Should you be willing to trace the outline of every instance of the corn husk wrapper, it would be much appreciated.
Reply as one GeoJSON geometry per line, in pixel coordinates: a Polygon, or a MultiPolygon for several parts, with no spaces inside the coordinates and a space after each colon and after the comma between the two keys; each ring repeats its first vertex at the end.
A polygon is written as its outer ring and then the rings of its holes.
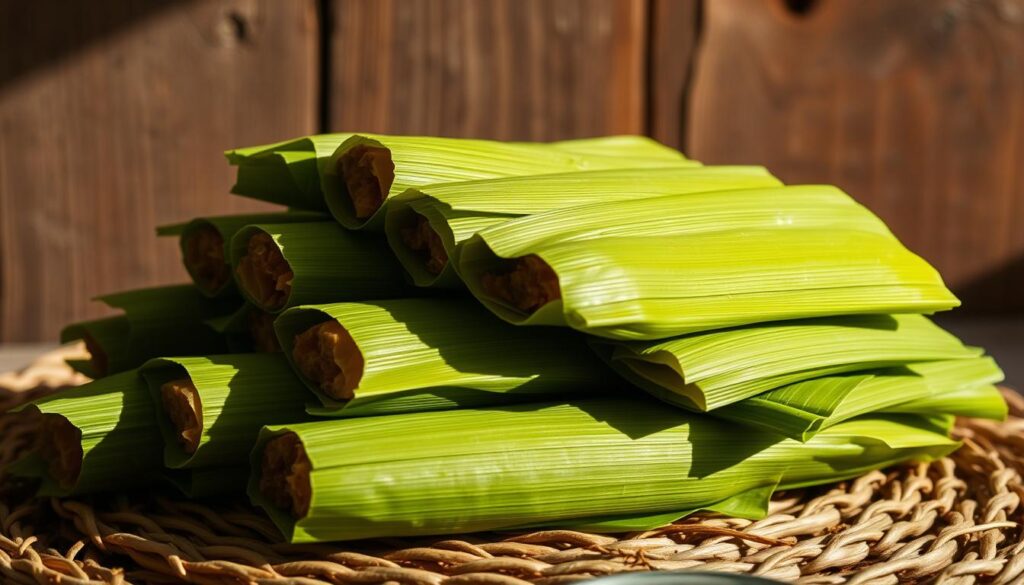
{"type": "Polygon", "coordinates": [[[641,199],[667,195],[750,188],[780,186],[781,182],[761,167],[724,166],[720,167],[680,167],[604,170],[504,178],[431,185],[410,189],[394,197],[388,204],[385,227],[389,245],[417,285],[459,289],[464,286],[450,263],[438,274],[429,273],[421,259],[403,243],[402,231],[420,214],[438,235],[449,258],[455,254],[455,246],[479,231],[515,218],[547,211],[606,201],[641,199]]]}
{"type": "Polygon", "coordinates": [[[921,315],[860,315],[764,323],[744,327],[703,332],[657,341],[613,341],[595,338],[590,341],[597,352],[622,376],[662,400],[691,410],[709,411],[795,382],[832,374],[934,360],[947,360],[976,357],[982,350],[965,346],[954,336],[921,315]]]}
{"type": "MultiPolygon", "coordinates": [[[[303,209],[326,211],[321,184],[321,176],[329,158],[344,141],[351,137],[350,132],[309,136],[272,144],[230,150],[225,152],[230,164],[238,167],[236,183],[232,189],[233,193],[303,209]]],[[[637,158],[658,158],[674,162],[681,156],[674,151],[646,138],[634,136],[613,136],[548,143],[549,147],[574,155],[604,158],[627,154],[637,158]]],[[[518,143],[527,146],[536,146],[538,143],[518,143]]]]}
{"type": "Polygon", "coordinates": [[[248,302],[272,313],[278,313],[289,307],[307,304],[404,296],[408,289],[403,272],[384,240],[368,234],[351,233],[333,222],[253,225],[240,229],[232,240],[231,253],[232,270],[237,270],[238,264],[246,250],[249,238],[260,231],[271,237],[294,273],[290,293],[284,306],[276,308],[264,307],[239,282],[239,288],[248,302]]]}
{"type": "Polygon", "coordinates": [[[205,321],[230,314],[237,309],[239,302],[233,299],[208,299],[191,285],[175,285],[129,291],[97,297],[110,307],[123,311],[123,316],[71,324],[61,331],[61,342],[66,343],[92,336],[106,356],[106,367],[97,369],[95,361],[71,360],[69,365],[93,379],[135,368],[147,360],[162,355],[197,355],[205,353],[222,353],[226,351],[226,343],[223,337],[210,327],[205,321]]]}
{"type": "Polygon", "coordinates": [[[22,408],[62,416],[79,431],[82,456],[81,472],[71,485],[60,485],[49,473],[46,463],[35,453],[12,465],[9,470],[13,475],[40,479],[39,496],[64,496],[145,486],[155,482],[159,474],[162,443],[156,424],[154,409],[144,383],[135,370],[113,375],[36,400],[22,408]]]}
{"type": "Polygon", "coordinates": [[[579,207],[518,218],[484,230],[458,246],[454,262],[471,292],[494,313],[514,324],[569,326],[594,335],[616,339],[660,339],[688,333],[768,321],[848,314],[899,313],[928,313],[957,306],[960,302],[946,289],[936,270],[904,248],[878,219],[833,187],[808,186],[673,196],[579,207]],[[485,273],[503,270],[509,259],[537,256],[555,272],[562,297],[529,314],[488,295],[480,281],[485,273]]]}
{"type": "Polygon", "coordinates": [[[333,152],[346,140],[351,137],[350,132],[309,136],[272,144],[230,150],[225,152],[229,164],[237,167],[236,182],[231,191],[235,194],[281,204],[296,208],[317,211],[327,211],[320,184],[321,168],[333,152]]]}
{"type": "Polygon", "coordinates": [[[1005,402],[999,394],[991,392],[993,381],[1002,380],[1002,373],[990,358],[973,358],[925,364],[922,371],[917,371],[916,364],[886,370],[821,377],[793,384],[711,411],[712,415],[745,425],[759,427],[805,442],[817,433],[855,417],[869,413],[898,411],[926,415],[944,414],[959,415],[975,415],[980,413],[987,418],[1001,419],[1006,413],[1005,402]],[[950,380],[965,393],[958,402],[966,406],[962,409],[947,399],[943,390],[950,385],[950,380]],[[944,408],[932,403],[934,397],[944,408]]]}
{"type": "Polygon", "coordinates": [[[927,380],[931,392],[927,397],[909,401],[887,408],[887,412],[904,413],[930,413],[999,420],[1005,419],[1008,413],[1008,407],[996,384],[1004,379],[1003,373],[991,357],[978,359],[945,361],[913,364],[908,366],[911,371],[927,380]]]}
{"type": "Polygon", "coordinates": [[[396,300],[304,306],[287,310],[274,324],[285,355],[294,363],[295,336],[316,324],[335,319],[350,334],[364,359],[363,374],[351,400],[337,401],[303,378],[324,406],[309,411],[320,416],[348,417],[458,408],[553,399],[559,397],[590,397],[620,386],[611,371],[590,352],[581,338],[563,331],[540,331],[511,328],[468,299],[400,299],[396,300]]]}
{"type": "Polygon", "coordinates": [[[565,404],[508,406],[498,409],[461,410],[310,423],[265,429],[253,454],[253,475],[248,489],[253,502],[265,508],[290,542],[311,542],[362,538],[460,533],[549,525],[642,530],[748,492],[764,498],[773,490],[831,482],[907,459],[927,459],[942,456],[958,446],[945,435],[949,420],[933,421],[911,416],[859,419],[835,426],[805,444],[751,428],[739,434],[732,425],[646,400],[594,400],[565,404]],[[261,449],[270,438],[286,432],[296,432],[310,460],[312,496],[309,515],[298,521],[269,503],[259,491],[261,449]]]}
{"type": "Polygon", "coordinates": [[[230,271],[230,247],[231,239],[238,230],[250,224],[269,224],[292,223],[320,221],[330,219],[325,214],[299,211],[288,211],[288,212],[201,217],[182,224],[169,225],[158,228],[157,233],[161,236],[178,236],[184,265],[197,288],[205,295],[211,297],[225,296],[237,293],[233,279],[229,278],[222,286],[212,289],[205,286],[189,264],[185,261],[187,240],[199,229],[211,228],[220,235],[224,243],[225,270],[230,271]]]}
{"type": "Polygon", "coordinates": [[[335,152],[323,168],[322,185],[327,206],[336,219],[347,228],[380,231],[384,228],[384,216],[389,198],[410,188],[432,184],[575,171],[623,168],[679,166],[700,166],[696,162],[687,160],[683,155],[648,138],[632,136],[591,139],[574,145],[571,141],[556,144],[534,143],[513,143],[470,139],[356,134],[345,141],[335,152]],[[381,207],[368,218],[357,218],[339,169],[339,160],[349,151],[358,146],[369,146],[388,149],[394,166],[395,177],[381,207]],[[601,148],[602,143],[608,146],[607,151],[601,148]]]}
{"type": "Polygon", "coordinates": [[[217,466],[230,467],[244,464],[261,427],[267,424],[285,424],[309,420],[304,408],[309,395],[305,387],[296,377],[284,357],[276,354],[228,354],[211,356],[151,359],[139,369],[156,407],[158,424],[164,442],[163,459],[166,467],[194,469],[217,466]],[[201,408],[201,433],[198,447],[193,454],[188,454],[183,448],[161,402],[161,387],[165,382],[188,378],[196,388],[201,408]]]}

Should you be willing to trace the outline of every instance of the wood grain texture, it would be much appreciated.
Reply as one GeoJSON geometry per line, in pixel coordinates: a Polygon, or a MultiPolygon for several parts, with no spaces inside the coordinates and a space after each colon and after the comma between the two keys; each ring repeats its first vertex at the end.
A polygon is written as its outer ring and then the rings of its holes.
{"type": "Polygon", "coordinates": [[[0,12],[0,341],[53,340],[64,323],[102,313],[103,308],[88,299],[100,293],[155,284],[187,281],[173,240],[154,238],[154,225],[202,214],[237,212],[265,207],[228,194],[233,174],[220,153],[225,148],[280,139],[316,130],[318,31],[313,0],[105,1],[83,3],[47,0],[32,2],[4,2],[0,12]]]}
{"type": "Polygon", "coordinates": [[[717,0],[704,3],[704,24],[688,118],[687,137],[691,155],[709,163],[763,163],[787,182],[831,182],[839,185],[883,217],[908,246],[934,263],[970,309],[1024,309],[1024,40],[1024,0],[826,0],[795,2],[768,0],[717,0]],[[806,8],[801,14],[788,8],[806,8]]]}
{"type": "Polygon", "coordinates": [[[329,118],[331,128],[389,133],[424,134],[502,139],[545,140],[598,135],[645,132],[645,97],[648,0],[377,0],[330,0],[332,19],[329,118]]]}
{"type": "Polygon", "coordinates": [[[701,4],[698,0],[650,0],[650,19],[648,100],[649,134],[660,142],[685,151],[684,134],[686,105],[688,101],[696,49],[699,36],[701,4]]]}

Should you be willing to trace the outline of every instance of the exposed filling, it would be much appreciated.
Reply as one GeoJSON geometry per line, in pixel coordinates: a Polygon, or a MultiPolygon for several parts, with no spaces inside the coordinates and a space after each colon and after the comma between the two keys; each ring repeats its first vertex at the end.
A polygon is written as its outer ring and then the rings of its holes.
{"type": "Polygon", "coordinates": [[[354,391],[359,385],[364,369],[364,359],[352,336],[338,323],[332,320],[314,326],[295,336],[293,351],[293,359],[302,375],[320,388],[326,395],[338,400],[351,400],[354,396],[354,391]]]}
{"type": "Polygon", "coordinates": [[[82,336],[82,341],[84,342],[86,350],[89,354],[89,360],[96,377],[104,377],[107,375],[109,366],[109,359],[105,351],[96,339],[86,331],[82,336]]]}
{"type": "Polygon", "coordinates": [[[274,319],[274,315],[258,309],[254,309],[249,311],[247,318],[248,322],[249,330],[253,343],[254,350],[258,352],[269,353],[281,352],[281,348],[273,328],[274,319]]]}
{"type": "Polygon", "coordinates": [[[217,292],[227,284],[231,278],[230,267],[225,258],[223,236],[211,225],[202,225],[189,233],[184,242],[184,264],[199,288],[209,293],[217,292]]]}
{"type": "Polygon", "coordinates": [[[191,455],[196,451],[199,445],[202,429],[202,411],[201,402],[197,389],[190,379],[185,378],[169,381],[161,386],[161,400],[164,411],[170,420],[176,431],[176,437],[185,452],[191,455]]]}
{"type": "Polygon", "coordinates": [[[509,266],[503,269],[483,274],[481,278],[481,285],[487,295],[494,297],[526,313],[532,313],[548,303],[560,299],[561,295],[558,278],[549,265],[536,255],[527,255],[513,260],[509,266]]]}
{"type": "Polygon", "coordinates": [[[288,263],[270,235],[264,232],[258,232],[249,239],[246,253],[239,261],[237,272],[241,285],[256,304],[262,308],[271,311],[282,309],[290,295],[294,275],[288,263]]]}
{"type": "Polygon", "coordinates": [[[358,145],[353,147],[339,157],[338,170],[344,181],[357,219],[366,219],[373,215],[382,205],[390,190],[395,178],[395,168],[389,149],[366,145],[358,145]]]}
{"type": "Polygon", "coordinates": [[[311,465],[304,448],[297,435],[292,432],[270,439],[266,444],[262,453],[261,472],[259,487],[260,491],[274,506],[289,511],[294,518],[302,518],[308,515],[311,497],[311,488],[310,479],[311,465]]]}
{"type": "Polygon", "coordinates": [[[81,471],[83,456],[81,441],[81,431],[62,416],[48,413],[43,415],[40,424],[40,431],[37,437],[37,453],[47,462],[49,476],[63,488],[73,487],[77,481],[81,471]]]}
{"type": "Polygon", "coordinates": [[[417,213],[413,224],[402,228],[401,233],[402,240],[406,247],[415,253],[422,260],[427,271],[435,275],[440,274],[448,262],[448,255],[445,249],[440,236],[430,225],[426,217],[417,213]]]}

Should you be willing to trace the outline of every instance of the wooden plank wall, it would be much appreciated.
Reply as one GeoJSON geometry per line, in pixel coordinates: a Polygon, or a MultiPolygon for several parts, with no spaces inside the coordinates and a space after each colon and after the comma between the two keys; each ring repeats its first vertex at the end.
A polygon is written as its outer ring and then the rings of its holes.
{"type": "Polygon", "coordinates": [[[616,133],[648,133],[708,163],[761,163],[791,182],[835,182],[883,216],[909,245],[937,265],[973,308],[1024,309],[1024,229],[1024,150],[1024,0],[385,0],[94,0],[89,3],[0,3],[0,341],[53,340],[61,324],[103,311],[87,299],[100,292],[184,280],[173,242],[153,239],[153,225],[202,213],[227,213],[260,206],[226,194],[232,177],[219,151],[324,129],[542,140],[616,133]]]}
{"type": "Polygon", "coordinates": [[[825,182],[837,184],[884,218],[909,247],[932,262],[963,299],[965,310],[1024,310],[1024,0],[815,0],[789,1],[716,0],[705,2],[700,46],[686,117],[686,145],[692,155],[710,163],[763,163],[786,182],[825,182]]]}
{"type": "Polygon", "coordinates": [[[154,238],[154,226],[203,213],[231,213],[263,206],[228,194],[233,176],[220,151],[234,145],[263,142],[316,130],[318,28],[314,0],[218,0],[214,2],[95,0],[88,2],[37,0],[0,4],[0,341],[54,340],[63,323],[102,313],[105,308],[89,299],[101,293],[156,284],[187,281],[174,240],[154,238]]]}

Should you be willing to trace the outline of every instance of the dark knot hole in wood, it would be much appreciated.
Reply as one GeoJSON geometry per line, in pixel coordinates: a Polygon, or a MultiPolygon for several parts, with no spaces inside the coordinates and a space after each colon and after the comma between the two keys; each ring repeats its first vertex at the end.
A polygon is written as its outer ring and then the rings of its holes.
{"type": "Polygon", "coordinates": [[[819,0],[781,0],[788,12],[798,17],[806,17],[813,11],[819,2],[819,0]]]}

